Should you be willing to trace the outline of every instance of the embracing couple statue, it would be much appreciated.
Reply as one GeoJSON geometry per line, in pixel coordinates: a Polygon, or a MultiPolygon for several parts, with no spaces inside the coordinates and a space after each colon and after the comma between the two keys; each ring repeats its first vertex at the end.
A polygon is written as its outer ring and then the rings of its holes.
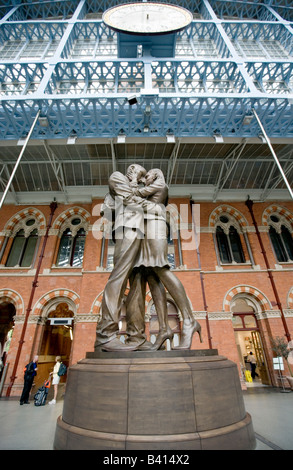
{"type": "Polygon", "coordinates": [[[114,267],[105,287],[102,302],[102,319],[97,325],[95,351],[118,351],[141,350],[150,351],[159,349],[167,339],[173,339],[173,333],[168,324],[166,288],[176,303],[183,317],[183,323],[180,344],[174,349],[190,349],[194,332],[198,332],[201,341],[201,326],[193,317],[191,308],[183,286],[179,280],[170,269],[167,257],[168,246],[167,235],[166,206],[168,202],[168,187],[165,183],[164,174],[158,169],[153,169],[147,172],[143,167],[137,164],[133,164],[128,167],[126,175],[116,171],[109,177],[109,192],[105,198],[103,209],[103,215],[113,221],[113,233],[115,241],[114,258],[114,267]],[[159,325],[159,331],[154,344],[147,341],[145,333],[145,296],[147,282],[150,289],[158,317],[159,325]],[[126,308],[127,338],[124,344],[118,339],[119,331],[118,321],[128,280],[130,288],[126,301],[126,308]]]}

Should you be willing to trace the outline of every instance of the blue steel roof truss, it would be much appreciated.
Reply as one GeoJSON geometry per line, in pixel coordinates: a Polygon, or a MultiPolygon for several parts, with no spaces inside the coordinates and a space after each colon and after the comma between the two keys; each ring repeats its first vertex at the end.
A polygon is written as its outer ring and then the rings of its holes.
{"type": "MultiPolygon", "coordinates": [[[[217,135],[227,138],[247,139],[258,137],[261,132],[255,118],[247,126],[243,119],[255,108],[269,138],[287,139],[293,137],[293,10],[291,0],[244,1],[208,0],[173,0],[166,2],[181,5],[194,13],[194,20],[186,30],[177,33],[173,53],[166,57],[163,48],[153,56],[145,49],[144,38],[139,42],[143,50],[135,57],[119,57],[119,35],[108,28],[100,19],[104,10],[114,5],[128,1],[75,0],[34,2],[23,2],[15,0],[3,2],[0,14],[0,141],[18,140],[26,136],[38,111],[48,118],[49,125],[45,128],[38,121],[31,137],[36,140],[65,139],[73,136],[82,139],[113,139],[122,133],[131,138],[165,137],[170,132],[178,138],[210,138],[217,135]],[[137,96],[135,104],[131,105],[129,100],[133,95],[137,96]],[[35,49],[38,54],[29,56],[35,49]]],[[[208,163],[202,169],[200,181],[210,181],[213,171],[219,174],[221,163],[208,163]]],[[[196,181],[190,176],[195,172],[186,165],[174,173],[174,181],[196,181]]],[[[259,178],[268,172],[277,180],[271,168],[254,167],[259,178]]],[[[111,170],[111,160],[106,164],[107,172],[111,170]]],[[[240,160],[236,170],[242,173],[240,160]]]]}

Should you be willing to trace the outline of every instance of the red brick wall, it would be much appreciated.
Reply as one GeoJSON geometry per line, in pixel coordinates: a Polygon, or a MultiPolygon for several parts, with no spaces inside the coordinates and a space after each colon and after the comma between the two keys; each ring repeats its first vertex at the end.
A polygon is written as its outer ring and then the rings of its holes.
{"type": "MultiPolygon", "coordinates": [[[[208,314],[230,312],[230,305],[225,307],[224,302],[228,292],[235,286],[250,286],[259,292],[259,301],[262,297],[269,300],[272,312],[278,309],[257,236],[254,231],[250,215],[244,203],[229,202],[228,204],[214,203],[201,203],[200,208],[200,217],[201,229],[199,250],[208,314]],[[250,228],[247,235],[255,263],[259,268],[255,269],[250,265],[223,266],[219,271],[213,235],[209,227],[210,215],[220,205],[233,207],[242,214],[247,221],[250,228]]],[[[86,322],[79,318],[74,327],[74,338],[71,356],[72,364],[84,357],[87,351],[92,351],[94,346],[97,315],[100,307],[94,305],[95,299],[102,293],[110,273],[99,270],[101,247],[101,240],[94,237],[90,229],[86,239],[83,268],[60,269],[52,266],[56,258],[59,240],[58,236],[54,234],[49,236],[33,302],[31,315],[40,315],[46,304],[45,295],[51,292],[68,296],[76,305],[76,314],[87,316],[86,322]],[[41,309],[36,307],[42,298],[41,309]],[[91,314],[94,321],[89,321],[91,314]]],[[[22,323],[18,321],[20,315],[25,316],[35,272],[26,269],[6,268],[2,266],[0,270],[0,304],[4,290],[13,290],[23,303],[17,315],[13,337],[8,356],[11,371],[15,358],[22,327],[22,323]]],[[[288,306],[288,295],[293,286],[293,264],[283,266],[283,269],[275,270],[276,261],[271,245],[268,234],[261,230],[261,235],[283,308],[286,312],[286,321],[290,332],[293,336],[293,302],[288,306]]],[[[185,269],[174,271],[184,285],[193,308],[194,312],[204,312],[204,306],[197,253],[194,248],[183,251],[183,262],[185,269]]],[[[232,322],[223,315],[222,319],[209,319],[212,347],[218,349],[219,353],[238,363],[238,356],[232,322]]],[[[27,329],[17,372],[17,377],[13,393],[18,394],[22,383],[22,369],[32,355],[38,352],[42,338],[42,327],[29,322],[27,329]]],[[[268,320],[261,320],[266,352],[270,362],[272,355],[269,342],[269,336],[284,336],[284,327],[280,318],[268,316],[268,320]]],[[[91,226],[97,221],[98,217],[92,214],[98,200],[90,204],[59,205],[54,216],[53,224],[62,213],[72,207],[84,208],[90,215],[89,222],[91,226]]],[[[1,233],[10,218],[26,207],[10,206],[1,208],[0,229],[1,233]]],[[[205,349],[209,347],[206,320],[201,317],[200,322],[202,326],[203,343],[201,344],[197,335],[193,339],[192,348],[205,349]]],[[[264,211],[272,203],[255,203],[253,208],[259,228],[263,226],[262,216],[264,211]]],[[[180,198],[169,201],[179,206],[187,203],[189,215],[189,223],[191,223],[191,216],[188,199],[180,198]]],[[[39,210],[48,222],[50,211],[49,206],[37,206],[33,207],[39,210]]],[[[293,203],[284,201],[277,204],[290,212],[293,218],[293,203]]],[[[241,238],[246,259],[250,259],[242,236],[241,238]]],[[[42,237],[34,267],[36,269],[41,249],[42,237]]],[[[7,246],[2,262],[9,251],[7,246]]],[[[0,233],[0,242],[5,239],[0,233]]],[[[11,302],[16,302],[12,295],[11,302]]]]}

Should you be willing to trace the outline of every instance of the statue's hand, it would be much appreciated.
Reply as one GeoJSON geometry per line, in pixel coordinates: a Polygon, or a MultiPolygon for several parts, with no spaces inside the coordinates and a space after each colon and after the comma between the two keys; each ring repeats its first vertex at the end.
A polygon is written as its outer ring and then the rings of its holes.
{"type": "Polygon", "coordinates": [[[137,179],[134,179],[130,181],[129,184],[131,188],[136,188],[138,187],[138,183],[137,179]]]}
{"type": "Polygon", "coordinates": [[[137,196],[133,196],[132,199],[132,201],[136,203],[140,203],[141,202],[141,198],[137,196]]]}
{"type": "Polygon", "coordinates": [[[142,204],[142,206],[145,212],[151,214],[158,216],[164,216],[166,211],[165,210],[165,206],[162,204],[157,204],[146,200],[142,204]]]}

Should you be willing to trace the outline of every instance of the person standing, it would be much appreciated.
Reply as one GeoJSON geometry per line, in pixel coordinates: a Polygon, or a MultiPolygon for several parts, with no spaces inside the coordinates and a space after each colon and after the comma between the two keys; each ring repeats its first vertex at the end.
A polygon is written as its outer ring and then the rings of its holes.
{"type": "Polygon", "coordinates": [[[24,376],[24,384],[22,394],[20,398],[20,405],[27,404],[29,404],[29,396],[33,383],[35,375],[36,377],[37,371],[36,373],[37,369],[38,356],[35,356],[33,360],[27,365],[24,376]]]}
{"type": "Polygon", "coordinates": [[[58,386],[60,381],[60,377],[58,374],[61,363],[61,357],[59,356],[57,356],[55,360],[56,362],[54,366],[54,368],[52,372],[50,372],[50,376],[52,376],[53,377],[52,384],[54,387],[54,396],[52,400],[47,404],[52,405],[56,404],[57,395],[58,391],[58,386]]]}

